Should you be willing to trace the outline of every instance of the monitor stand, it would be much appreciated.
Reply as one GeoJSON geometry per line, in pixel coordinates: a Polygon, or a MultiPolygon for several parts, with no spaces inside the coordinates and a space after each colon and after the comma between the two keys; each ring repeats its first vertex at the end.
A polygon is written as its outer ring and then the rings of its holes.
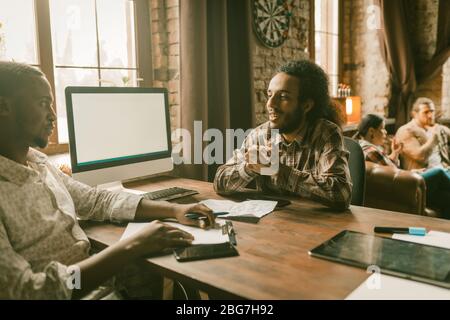
{"type": "Polygon", "coordinates": [[[135,194],[144,194],[147,192],[133,189],[129,189],[124,187],[121,181],[115,181],[113,182],[107,183],[98,185],[97,188],[101,190],[105,190],[113,192],[125,192],[135,194]]]}

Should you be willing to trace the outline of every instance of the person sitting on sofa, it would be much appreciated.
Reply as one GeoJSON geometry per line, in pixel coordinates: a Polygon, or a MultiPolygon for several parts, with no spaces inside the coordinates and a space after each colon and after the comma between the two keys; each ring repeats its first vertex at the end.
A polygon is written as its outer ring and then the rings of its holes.
{"type": "Polygon", "coordinates": [[[408,123],[399,128],[396,134],[397,141],[402,142],[404,147],[401,157],[402,165],[406,170],[419,169],[428,169],[436,167],[446,168],[450,168],[450,153],[449,149],[450,133],[450,129],[442,125],[435,123],[435,107],[433,101],[427,98],[421,97],[416,100],[412,108],[413,119],[408,123]]]}
{"type": "MultiPolygon", "coordinates": [[[[358,140],[363,150],[365,156],[365,160],[376,163],[381,165],[399,168],[399,156],[403,150],[403,144],[397,142],[395,138],[392,141],[392,153],[387,155],[383,148],[387,133],[385,129],[385,122],[383,117],[373,114],[369,114],[364,116],[359,125],[358,130],[354,138],[358,140]]],[[[412,170],[419,174],[424,178],[427,188],[426,196],[427,198],[427,205],[439,209],[446,218],[450,218],[450,175],[447,170],[438,167],[425,170],[412,170]]]]}

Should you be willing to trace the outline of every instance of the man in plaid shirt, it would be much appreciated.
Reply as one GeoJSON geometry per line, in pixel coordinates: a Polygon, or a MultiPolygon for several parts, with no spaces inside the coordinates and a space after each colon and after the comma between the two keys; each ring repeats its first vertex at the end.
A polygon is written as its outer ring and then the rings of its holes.
{"type": "Polygon", "coordinates": [[[243,190],[254,179],[259,190],[295,195],[314,200],[334,209],[341,210],[347,209],[350,203],[352,185],[348,165],[349,152],[345,150],[336,108],[332,105],[328,90],[328,78],[324,71],[314,63],[306,60],[290,62],[282,66],[271,80],[267,91],[268,99],[266,106],[269,116],[269,121],[252,130],[243,143],[242,147],[234,151],[233,157],[225,164],[218,168],[214,182],[214,189],[221,194],[229,194],[243,190]],[[273,156],[279,155],[276,172],[265,176],[264,171],[268,166],[263,160],[256,161],[255,153],[260,154],[266,153],[273,156]]]}

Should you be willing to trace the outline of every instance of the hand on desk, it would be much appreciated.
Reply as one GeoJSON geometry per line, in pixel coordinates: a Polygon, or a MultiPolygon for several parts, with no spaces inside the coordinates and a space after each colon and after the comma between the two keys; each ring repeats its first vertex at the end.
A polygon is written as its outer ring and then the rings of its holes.
{"type": "MultiPolygon", "coordinates": [[[[153,221],[142,230],[131,237],[124,240],[124,241],[128,241],[126,248],[130,249],[139,256],[160,252],[164,249],[191,245],[193,239],[195,238],[190,234],[182,230],[161,222],[159,221],[153,221]]],[[[171,204],[173,214],[172,216],[177,219],[179,223],[202,228],[207,228],[215,224],[215,218],[211,209],[203,204],[198,203],[196,204],[171,204]],[[195,213],[206,218],[204,219],[191,219],[185,216],[188,213],[195,213]]]]}
{"type": "Polygon", "coordinates": [[[128,250],[133,252],[133,255],[140,256],[161,252],[164,249],[191,245],[194,238],[191,234],[179,229],[163,223],[159,221],[153,221],[143,229],[134,235],[124,240],[126,243],[125,248],[128,250]]]}
{"type": "Polygon", "coordinates": [[[215,216],[212,210],[203,204],[197,203],[198,204],[178,205],[175,209],[175,218],[182,224],[186,225],[199,227],[205,229],[215,225],[215,216]],[[192,219],[185,216],[189,213],[195,213],[199,215],[204,217],[204,219],[192,219]]]}
{"type": "Polygon", "coordinates": [[[215,217],[213,214],[212,210],[203,204],[198,203],[192,204],[182,204],[170,203],[166,201],[155,201],[144,199],[142,199],[137,208],[135,217],[135,221],[139,221],[143,222],[155,220],[160,220],[169,218],[173,219],[173,218],[177,219],[179,223],[186,225],[199,227],[202,228],[208,228],[215,225],[215,217]],[[189,213],[194,213],[202,217],[198,219],[191,219],[185,215],[189,213]]]}

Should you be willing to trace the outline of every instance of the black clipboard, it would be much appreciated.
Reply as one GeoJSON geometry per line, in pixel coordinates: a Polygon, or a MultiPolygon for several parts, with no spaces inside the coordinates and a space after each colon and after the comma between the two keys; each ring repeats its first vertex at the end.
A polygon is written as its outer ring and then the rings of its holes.
{"type": "Polygon", "coordinates": [[[231,221],[227,221],[222,227],[222,231],[224,234],[228,234],[230,241],[228,242],[216,244],[206,244],[194,245],[187,247],[174,249],[173,252],[175,257],[177,261],[182,262],[226,257],[236,256],[240,255],[235,247],[237,245],[235,233],[233,225],[231,221]]]}

